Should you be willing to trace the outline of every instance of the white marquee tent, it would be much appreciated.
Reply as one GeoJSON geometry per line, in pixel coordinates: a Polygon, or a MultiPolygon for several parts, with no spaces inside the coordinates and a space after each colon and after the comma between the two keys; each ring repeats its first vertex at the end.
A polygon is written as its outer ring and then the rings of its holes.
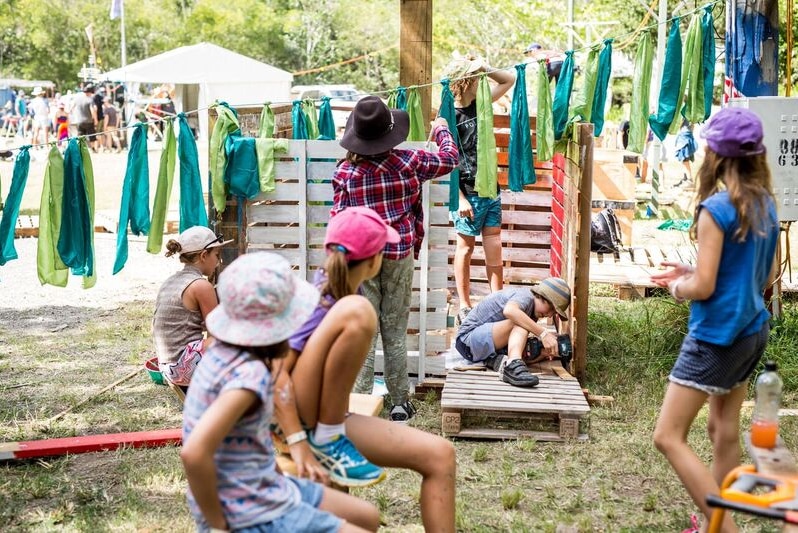
{"type": "MultiPolygon", "coordinates": [[[[175,107],[178,112],[206,108],[218,99],[233,105],[253,104],[258,105],[267,101],[286,102],[291,100],[290,91],[294,75],[288,72],[210,43],[200,43],[195,45],[180,47],[103,74],[104,79],[113,82],[124,82],[132,95],[137,83],[166,83],[175,85],[175,107]]],[[[198,118],[199,136],[204,139],[208,137],[208,111],[201,111],[198,118]]]]}

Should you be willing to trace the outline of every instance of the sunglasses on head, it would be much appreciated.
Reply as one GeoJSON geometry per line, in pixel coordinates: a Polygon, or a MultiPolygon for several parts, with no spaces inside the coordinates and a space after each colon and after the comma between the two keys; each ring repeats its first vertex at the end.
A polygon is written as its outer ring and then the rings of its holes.
{"type": "Polygon", "coordinates": [[[224,236],[221,234],[217,234],[215,239],[206,244],[203,248],[203,250],[207,250],[208,248],[216,243],[223,243],[224,241],[224,236]]]}

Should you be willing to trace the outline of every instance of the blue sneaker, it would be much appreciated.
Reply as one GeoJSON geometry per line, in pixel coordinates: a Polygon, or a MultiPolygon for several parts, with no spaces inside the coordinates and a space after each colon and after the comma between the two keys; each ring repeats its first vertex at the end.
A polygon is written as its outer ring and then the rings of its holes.
{"type": "Polygon", "coordinates": [[[365,487],[381,482],[386,476],[385,470],[367,461],[345,435],[338,435],[330,442],[319,446],[313,440],[312,435],[308,434],[308,441],[315,456],[329,474],[331,481],[341,486],[356,487],[365,487]]]}

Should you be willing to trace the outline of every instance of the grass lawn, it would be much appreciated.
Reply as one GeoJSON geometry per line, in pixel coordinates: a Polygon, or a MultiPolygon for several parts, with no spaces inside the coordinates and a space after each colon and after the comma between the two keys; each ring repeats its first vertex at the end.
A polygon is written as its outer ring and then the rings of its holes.
{"type": "MultiPolygon", "coordinates": [[[[593,393],[614,396],[612,407],[595,407],[590,415],[589,443],[539,443],[531,440],[491,441],[458,440],[457,527],[463,532],[526,531],[556,531],[559,526],[572,526],[566,531],[682,531],[695,508],[666,462],[652,446],[651,437],[668,372],[676,355],[686,325],[687,307],[662,298],[620,303],[595,289],[591,299],[587,385],[593,393]]],[[[150,352],[151,302],[137,302],[112,311],[70,307],[31,311],[0,310],[0,442],[176,427],[180,426],[180,405],[167,388],[153,384],[144,372],[49,425],[44,421],[139,367],[150,352]],[[67,329],[61,329],[64,316],[70,316],[67,329]]],[[[186,484],[176,448],[132,449],[32,461],[0,462],[0,531],[193,531],[184,496],[186,484]]],[[[418,506],[419,478],[413,473],[391,470],[388,480],[373,488],[354,491],[381,509],[386,531],[422,531],[418,506]]],[[[785,382],[785,406],[794,408],[798,386],[798,321],[795,304],[787,301],[784,318],[775,329],[767,354],[779,362],[785,382]]],[[[440,409],[434,396],[418,399],[420,414],[414,425],[433,432],[440,432],[440,409]]],[[[703,411],[689,438],[706,461],[710,452],[705,431],[706,415],[703,411]]],[[[743,531],[779,531],[776,523],[736,515],[743,531]]],[[[782,418],[782,437],[795,450],[795,417],[782,418]]],[[[747,425],[751,412],[744,409],[742,422],[747,425]]]]}

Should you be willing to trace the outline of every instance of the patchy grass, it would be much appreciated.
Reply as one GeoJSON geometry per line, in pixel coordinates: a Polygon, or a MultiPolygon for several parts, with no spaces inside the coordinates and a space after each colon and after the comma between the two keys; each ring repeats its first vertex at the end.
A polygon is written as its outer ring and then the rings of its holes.
{"type": "MultiPolygon", "coordinates": [[[[667,377],[684,333],[687,308],[663,298],[624,302],[595,294],[591,299],[587,384],[592,393],[613,395],[613,406],[593,409],[590,418],[590,442],[544,443],[524,439],[504,441],[456,440],[458,467],[457,529],[464,532],[554,532],[561,524],[579,531],[679,531],[688,526],[694,506],[665,460],[655,450],[650,440],[667,377]]],[[[46,420],[141,366],[152,350],[149,334],[152,303],[139,302],[109,312],[75,307],[32,311],[0,310],[0,442],[111,432],[168,428],[180,426],[179,404],[167,388],[153,384],[145,371],[49,425],[46,420]]],[[[0,462],[0,523],[3,531],[193,531],[185,500],[185,480],[175,447],[154,449],[130,449],[41,460],[0,462]]],[[[422,531],[418,505],[419,475],[391,469],[388,480],[374,487],[352,491],[379,506],[388,532],[422,531]]],[[[795,360],[798,326],[794,302],[787,302],[783,319],[776,326],[767,354],[780,362],[786,385],[785,406],[794,407],[798,365],[795,360]]],[[[440,409],[433,394],[419,401],[419,414],[414,426],[440,433],[440,409]]],[[[689,438],[701,457],[708,461],[711,454],[705,432],[706,412],[702,412],[689,438]]],[[[736,515],[743,531],[777,531],[775,523],[736,515]]],[[[782,437],[794,448],[797,425],[792,417],[783,418],[782,437]]],[[[743,412],[743,423],[747,425],[751,412],[743,412]]]]}

